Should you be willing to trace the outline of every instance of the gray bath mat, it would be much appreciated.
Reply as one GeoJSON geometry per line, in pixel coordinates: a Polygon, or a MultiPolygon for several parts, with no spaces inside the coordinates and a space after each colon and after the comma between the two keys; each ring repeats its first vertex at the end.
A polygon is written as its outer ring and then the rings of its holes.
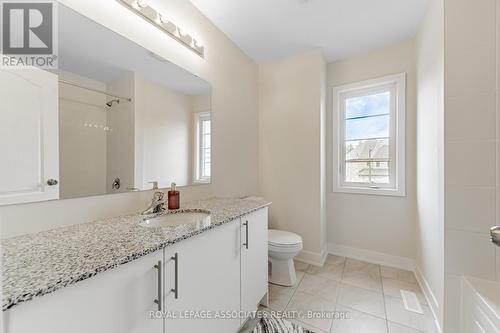
{"type": "Polygon", "coordinates": [[[252,332],[253,333],[315,333],[287,320],[281,319],[275,316],[270,316],[266,318],[262,318],[252,332]]]}

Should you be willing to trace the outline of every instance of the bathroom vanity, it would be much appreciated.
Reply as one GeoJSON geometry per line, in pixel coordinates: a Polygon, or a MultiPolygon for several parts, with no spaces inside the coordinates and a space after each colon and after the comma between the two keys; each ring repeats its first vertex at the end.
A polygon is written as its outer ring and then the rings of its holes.
{"type": "Polygon", "coordinates": [[[267,207],[270,202],[238,199],[213,199],[189,204],[181,208],[189,212],[205,212],[210,214],[208,219],[196,223],[149,227],[140,224],[145,217],[137,215],[113,218],[6,239],[2,242],[3,258],[3,287],[4,333],[39,332],[43,333],[92,332],[113,333],[138,332],[176,333],[187,332],[237,332],[246,319],[244,315],[247,311],[254,311],[262,300],[267,301],[267,207]]]}
{"type": "MultiPolygon", "coordinates": [[[[58,68],[44,69],[0,70],[2,111],[0,118],[0,140],[6,143],[0,167],[0,206],[135,192],[168,187],[174,181],[180,186],[202,186],[211,183],[212,159],[212,93],[211,84],[118,33],[59,3],[58,8],[58,68]]],[[[159,216],[130,215],[74,225],[78,218],[61,225],[72,225],[2,240],[3,330],[7,333],[127,333],[237,332],[246,319],[245,312],[255,310],[267,293],[268,263],[267,202],[262,200],[214,199],[183,205],[175,215],[163,213],[159,216]]],[[[124,200],[123,215],[137,210],[124,200]]],[[[96,206],[96,216],[107,215],[96,206]]],[[[135,202],[141,202],[142,195],[138,194],[135,202]]]]}

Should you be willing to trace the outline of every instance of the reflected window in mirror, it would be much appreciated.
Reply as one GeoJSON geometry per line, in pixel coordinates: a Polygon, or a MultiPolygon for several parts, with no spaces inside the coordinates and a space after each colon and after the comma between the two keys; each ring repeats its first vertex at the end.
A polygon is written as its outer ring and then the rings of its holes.
{"type": "Polygon", "coordinates": [[[195,120],[197,131],[196,130],[197,135],[196,139],[197,147],[197,155],[196,159],[197,163],[196,170],[196,181],[201,183],[202,182],[210,182],[211,174],[211,117],[209,112],[200,112],[196,114],[195,120]]]}
{"type": "Polygon", "coordinates": [[[11,112],[0,112],[0,134],[7,133],[5,160],[11,161],[4,169],[4,191],[0,191],[0,205],[60,199],[76,198],[136,191],[151,190],[155,182],[161,188],[168,188],[173,181],[179,186],[203,185],[211,182],[211,84],[197,76],[67,7],[58,4],[58,23],[59,67],[53,70],[33,69],[14,72],[0,71],[0,81],[5,87],[0,95],[3,109],[11,112]],[[81,31],[85,31],[85,38],[80,38],[81,31]]]}

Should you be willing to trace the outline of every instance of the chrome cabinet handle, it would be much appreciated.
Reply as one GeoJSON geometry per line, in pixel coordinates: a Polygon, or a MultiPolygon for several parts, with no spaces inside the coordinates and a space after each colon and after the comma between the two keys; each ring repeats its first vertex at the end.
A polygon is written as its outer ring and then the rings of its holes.
{"type": "Polygon", "coordinates": [[[242,224],[245,226],[245,236],[246,240],[243,244],[246,248],[247,250],[249,247],[249,240],[248,242],[249,237],[248,222],[247,220],[246,222],[242,224]]]}
{"type": "Polygon", "coordinates": [[[178,264],[179,260],[178,253],[174,253],[176,254],[172,257],[171,258],[175,263],[175,273],[174,288],[170,289],[172,290],[170,291],[174,293],[174,298],[177,299],[178,299],[178,264]]]}
{"type": "Polygon", "coordinates": [[[54,179],[50,179],[47,181],[47,185],[50,186],[54,186],[58,185],[58,181],[54,179]]]}
{"type": "Polygon", "coordinates": [[[495,226],[490,229],[491,242],[498,246],[500,246],[500,226],[495,226]]]}
{"type": "Polygon", "coordinates": [[[158,294],[157,296],[158,298],[154,300],[154,303],[156,303],[158,307],[158,311],[162,311],[162,263],[163,262],[159,261],[158,262],[155,266],[154,264],[154,268],[156,268],[158,272],[157,271],[158,277],[157,275],[158,282],[157,289],[158,294]]]}

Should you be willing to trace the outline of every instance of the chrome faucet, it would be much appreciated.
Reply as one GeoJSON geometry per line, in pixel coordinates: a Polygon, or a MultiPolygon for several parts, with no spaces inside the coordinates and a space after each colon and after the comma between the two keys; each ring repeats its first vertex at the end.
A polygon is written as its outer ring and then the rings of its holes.
{"type": "Polygon", "coordinates": [[[165,211],[166,209],[165,205],[167,204],[168,200],[163,192],[158,190],[158,182],[154,181],[156,182],[151,182],[153,185],[153,190],[157,190],[156,191],[153,196],[151,204],[148,208],[141,213],[142,215],[146,215],[155,214],[165,211]]]}
{"type": "Polygon", "coordinates": [[[166,210],[165,205],[168,201],[165,197],[164,193],[160,191],[156,191],[154,194],[151,204],[148,208],[141,213],[143,215],[157,214],[166,210]]]}

